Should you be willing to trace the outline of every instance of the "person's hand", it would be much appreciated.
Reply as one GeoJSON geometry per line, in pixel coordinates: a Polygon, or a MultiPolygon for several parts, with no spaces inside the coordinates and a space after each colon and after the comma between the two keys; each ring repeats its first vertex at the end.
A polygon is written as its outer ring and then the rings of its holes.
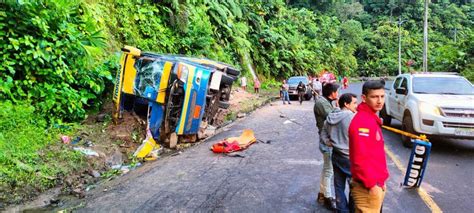
{"type": "Polygon", "coordinates": [[[369,195],[376,195],[382,193],[382,189],[383,191],[382,187],[381,187],[377,185],[373,186],[373,187],[369,189],[369,195]]]}

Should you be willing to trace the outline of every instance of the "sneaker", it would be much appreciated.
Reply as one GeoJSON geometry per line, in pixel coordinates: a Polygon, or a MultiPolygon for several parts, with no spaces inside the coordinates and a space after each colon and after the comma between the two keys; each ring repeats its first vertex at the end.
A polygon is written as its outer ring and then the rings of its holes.
{"type": "Polygon", "coordinates": [[[283,102],[284,105],[287,105],[285,104],[287,103],[283,102]]]}
{"type": "Polygon", "coordinates": [[[324,195],[323,193],[318,193],[317,200],[318,203],[323,204],[325,200],[324,195]]]}
{"type": "Polygon", "coordinates": [[[289,102],[287,103],[291,105],[291,102],[289,102]]]}
{"type": "Polygon", "coordinates": [[[327,209],[332,210],[336,210],[337,206],[336,204],[336,200],[333,198],[324,198],[324,204],[327,209]]]}

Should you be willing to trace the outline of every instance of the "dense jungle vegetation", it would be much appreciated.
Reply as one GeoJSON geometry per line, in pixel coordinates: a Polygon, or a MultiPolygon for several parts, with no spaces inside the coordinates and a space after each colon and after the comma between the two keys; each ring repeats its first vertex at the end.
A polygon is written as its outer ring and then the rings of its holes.
{"type": "MultiPolygon", "coordinates": [[[[398,71],[398,27],[396,22],[400,18],[405,21],[401,26],[403,71],[407,73],[408,67],[404,65],[410,59],[415,62],[411,69],[420,70],[422,65],[423,25],[423,1],[416,0],[404,1],[341,1],[299,0],[288,1],[210,0],[175,0],[149,1],[145,0],[113,1],[76,0],[72,1],[56,0],[14,1],[10,3],[1,3],[0,22],[0,48],[2,60],[0,67],[0,98],[16,102],[26,100],[32,103],[39,114],[51,115],[55,122],[80,120],[86,116],[86,110],[100,106],[105,92],[109,92],[118,64],[118,51],[122,45],[127,44],[147,51],[202,56],[236,65],[246,70],[249,63],[266,82],[294,75],[317,73],[324,69],[343,75],[356,76],[370,76],[395,75],[398,71]]],[[[435,71],[461,72],[473,80],[474,5],[467,1],[445,0],[431,3],[429,21],[429,69],[435,71]]]]}
{"type": "MultiPolygon", "coordinates": [[[[279,80],[294,75],[313,75],[325,70],[354,77],[394,75],[398,74],[398,19],[404,20],[401,30],[403,72],[410,71],[405,64],[410,60],[414,61],[411,70],[421,70],[422,64],[423,30],[423,0],[369,0],[355,1],[329,0],[157,0],[53,0],[19,1],[0,1],[0,187],[20,186],[25,182],[37,182],[46,188],[55,185],[55,179],[43,178],[69,172],[61,169],[51,169],[51,154],[36,152],[56,138],[56,132],[67,130],[68,122],[76,122],[84,119],[89,111],[99,109],[111,94],[114,77],[119,65],[120,48],[126,44],[148,51],[205,57],[232,64],[243,69],[248,74],[249,64],[263,81],[263,87],[274,84],[279,80]],[[38,165],[37,169],[26,165],[38,165]]],[[[444,0],[432,2],[429,7],[429,70],[459,72],[474,82],[474,4],[469,0],[444,0]]],[[[59,155],[65,164],[77,158],[59,155]]]]}

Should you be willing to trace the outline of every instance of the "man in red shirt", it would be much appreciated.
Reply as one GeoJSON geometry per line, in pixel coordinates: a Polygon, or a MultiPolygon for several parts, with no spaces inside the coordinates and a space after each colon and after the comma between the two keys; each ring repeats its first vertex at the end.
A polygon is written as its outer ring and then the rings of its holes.
{"type": "Polygon", "coordinates": [[[384,95],[385,97],[384,83],[380,81],[368,81],[363,84],[362,98],[363,102],[357,107],[357,113],[353,119],[349,127],[349,154],[351,166],[352,179],[351,186],[351,192],[355,207],[355,212],[380,212],[385,194],[386,187],[385,182],[389,177],[384,149],[384,141],[381,129],[381,122],[376,113],[381,110],[384,104],[384,95]]]}

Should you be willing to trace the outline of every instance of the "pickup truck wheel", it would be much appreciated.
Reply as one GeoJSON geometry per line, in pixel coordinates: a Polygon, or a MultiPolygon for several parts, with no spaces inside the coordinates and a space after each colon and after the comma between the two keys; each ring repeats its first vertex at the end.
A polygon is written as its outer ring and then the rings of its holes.
{"type": "MultiPolygon", "coordinates": [[[[402,130],[413,134],[418,134],[414,131],[413,124],[413,123],[411,115],[409,113],[404,116],[402,124],[402,130]]],[[[411,138],[406,136],[402,135],[402,142],[404,147],[411,148],[413,145],[412,141],[411,143],[411,138]]]]}
{"type": "Polygon", "coordinates": [[[383,120],[383,125],[388,126],[390,126],[392,118],[391,116],[387,114],[385,105],[380,112],[379,116],[380,114],[380,116],[383,120]]]}

